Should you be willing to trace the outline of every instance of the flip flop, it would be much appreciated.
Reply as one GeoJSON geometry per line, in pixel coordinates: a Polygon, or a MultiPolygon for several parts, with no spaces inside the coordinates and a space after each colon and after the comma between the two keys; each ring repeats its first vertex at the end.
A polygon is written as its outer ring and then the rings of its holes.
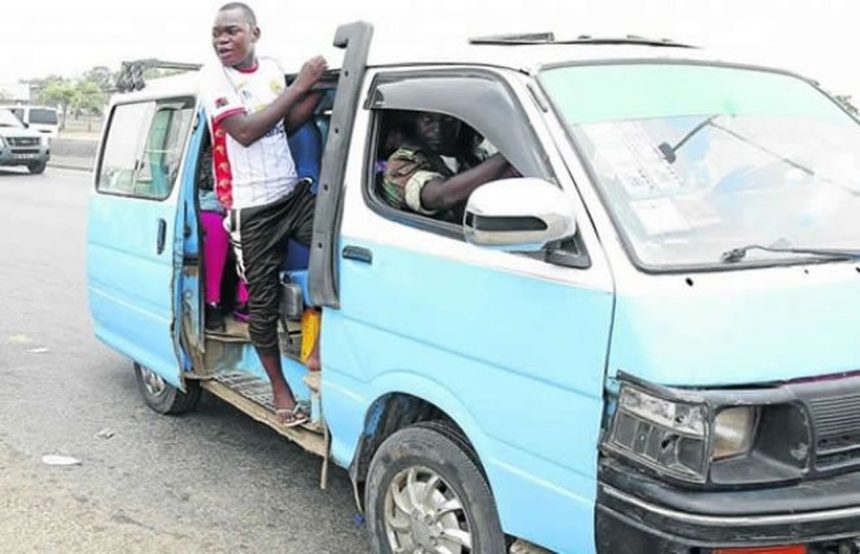
{"type": "Polygon", "coordinates": [[[281,425],[288,428],[295,427],[309,422],[310,418],[303,404],[297,402],[293,409],[276,409],[275,414],[279,417],[281,425]]]}

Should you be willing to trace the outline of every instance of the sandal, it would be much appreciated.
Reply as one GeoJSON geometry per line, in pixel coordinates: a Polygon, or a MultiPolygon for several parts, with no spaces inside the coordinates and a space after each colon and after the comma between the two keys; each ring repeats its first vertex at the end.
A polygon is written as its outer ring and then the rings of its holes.
{"type": "Polygon", "coordinates": [[[293,409],[276,409],[275,414],[279,417],[281,425],[288,428],[295,427],[309,422],[310,418],[308,414],[307,403],[297,402],[293,409]]]}

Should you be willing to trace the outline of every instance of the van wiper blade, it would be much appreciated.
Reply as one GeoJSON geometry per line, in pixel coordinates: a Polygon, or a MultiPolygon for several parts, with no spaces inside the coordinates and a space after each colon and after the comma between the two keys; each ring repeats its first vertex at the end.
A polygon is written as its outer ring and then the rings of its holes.
{"type": "Polygon", "coordinates": [[[778,253],[801,254],[811,255],[831,258],[835,260],[860,259],[860,250],[852,249],[812,248],[799,248],[768,246],[753,244],[741,247],[732,249],[722,253],[719,260],[723,263],[734,263],[743,260],[749,250],[759,250],[778,253]]]}

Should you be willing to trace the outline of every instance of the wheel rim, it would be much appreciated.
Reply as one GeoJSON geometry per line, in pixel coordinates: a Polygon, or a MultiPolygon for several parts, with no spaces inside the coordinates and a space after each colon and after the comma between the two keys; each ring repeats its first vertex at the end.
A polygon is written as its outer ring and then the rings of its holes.
{"type": "Polygon", "coordinates": [[[434,470],[419,466],[414,466],[398,472],[389,484],[384,500],[384,524],[390,547],[393,553],[436,554],[465,554],[473,552],[472,535],[465,507],[453,488],[434,470]]]}
{"type": "Polygon", "coordinates": [[[165,393],[167,389],[165,381],[157,374],[148,368],[140,366],[141,377],[147,394],[154,398],[159,397],[165,393]]]}

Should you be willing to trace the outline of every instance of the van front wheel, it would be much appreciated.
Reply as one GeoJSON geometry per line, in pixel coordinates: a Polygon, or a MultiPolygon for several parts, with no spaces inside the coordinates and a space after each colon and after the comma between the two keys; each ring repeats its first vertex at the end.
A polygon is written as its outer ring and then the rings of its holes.
{"type": "Polygon", "coordinates": [[[388,554],[398,552],[481,554],[493,554],[507,551],[505,537],[501,529],[491,491],[484,477],[471,456],[465,441],[453,440],[434,426],[418,425],[397,431],[382,443],[372,460],[368,475],[365,504],[372,551],[388,554]]]}
{"type": "Polygon", "coordinates": [[[186,386],[187,392],[183,392],[165,381],[155,372],[135,362],[134,367],[136,380],[143,399],[150,408],[159,413],[174,415],[184,413],[194,409],[200,396],[200,389],[198,381],[187,381],[186,386]]]}

